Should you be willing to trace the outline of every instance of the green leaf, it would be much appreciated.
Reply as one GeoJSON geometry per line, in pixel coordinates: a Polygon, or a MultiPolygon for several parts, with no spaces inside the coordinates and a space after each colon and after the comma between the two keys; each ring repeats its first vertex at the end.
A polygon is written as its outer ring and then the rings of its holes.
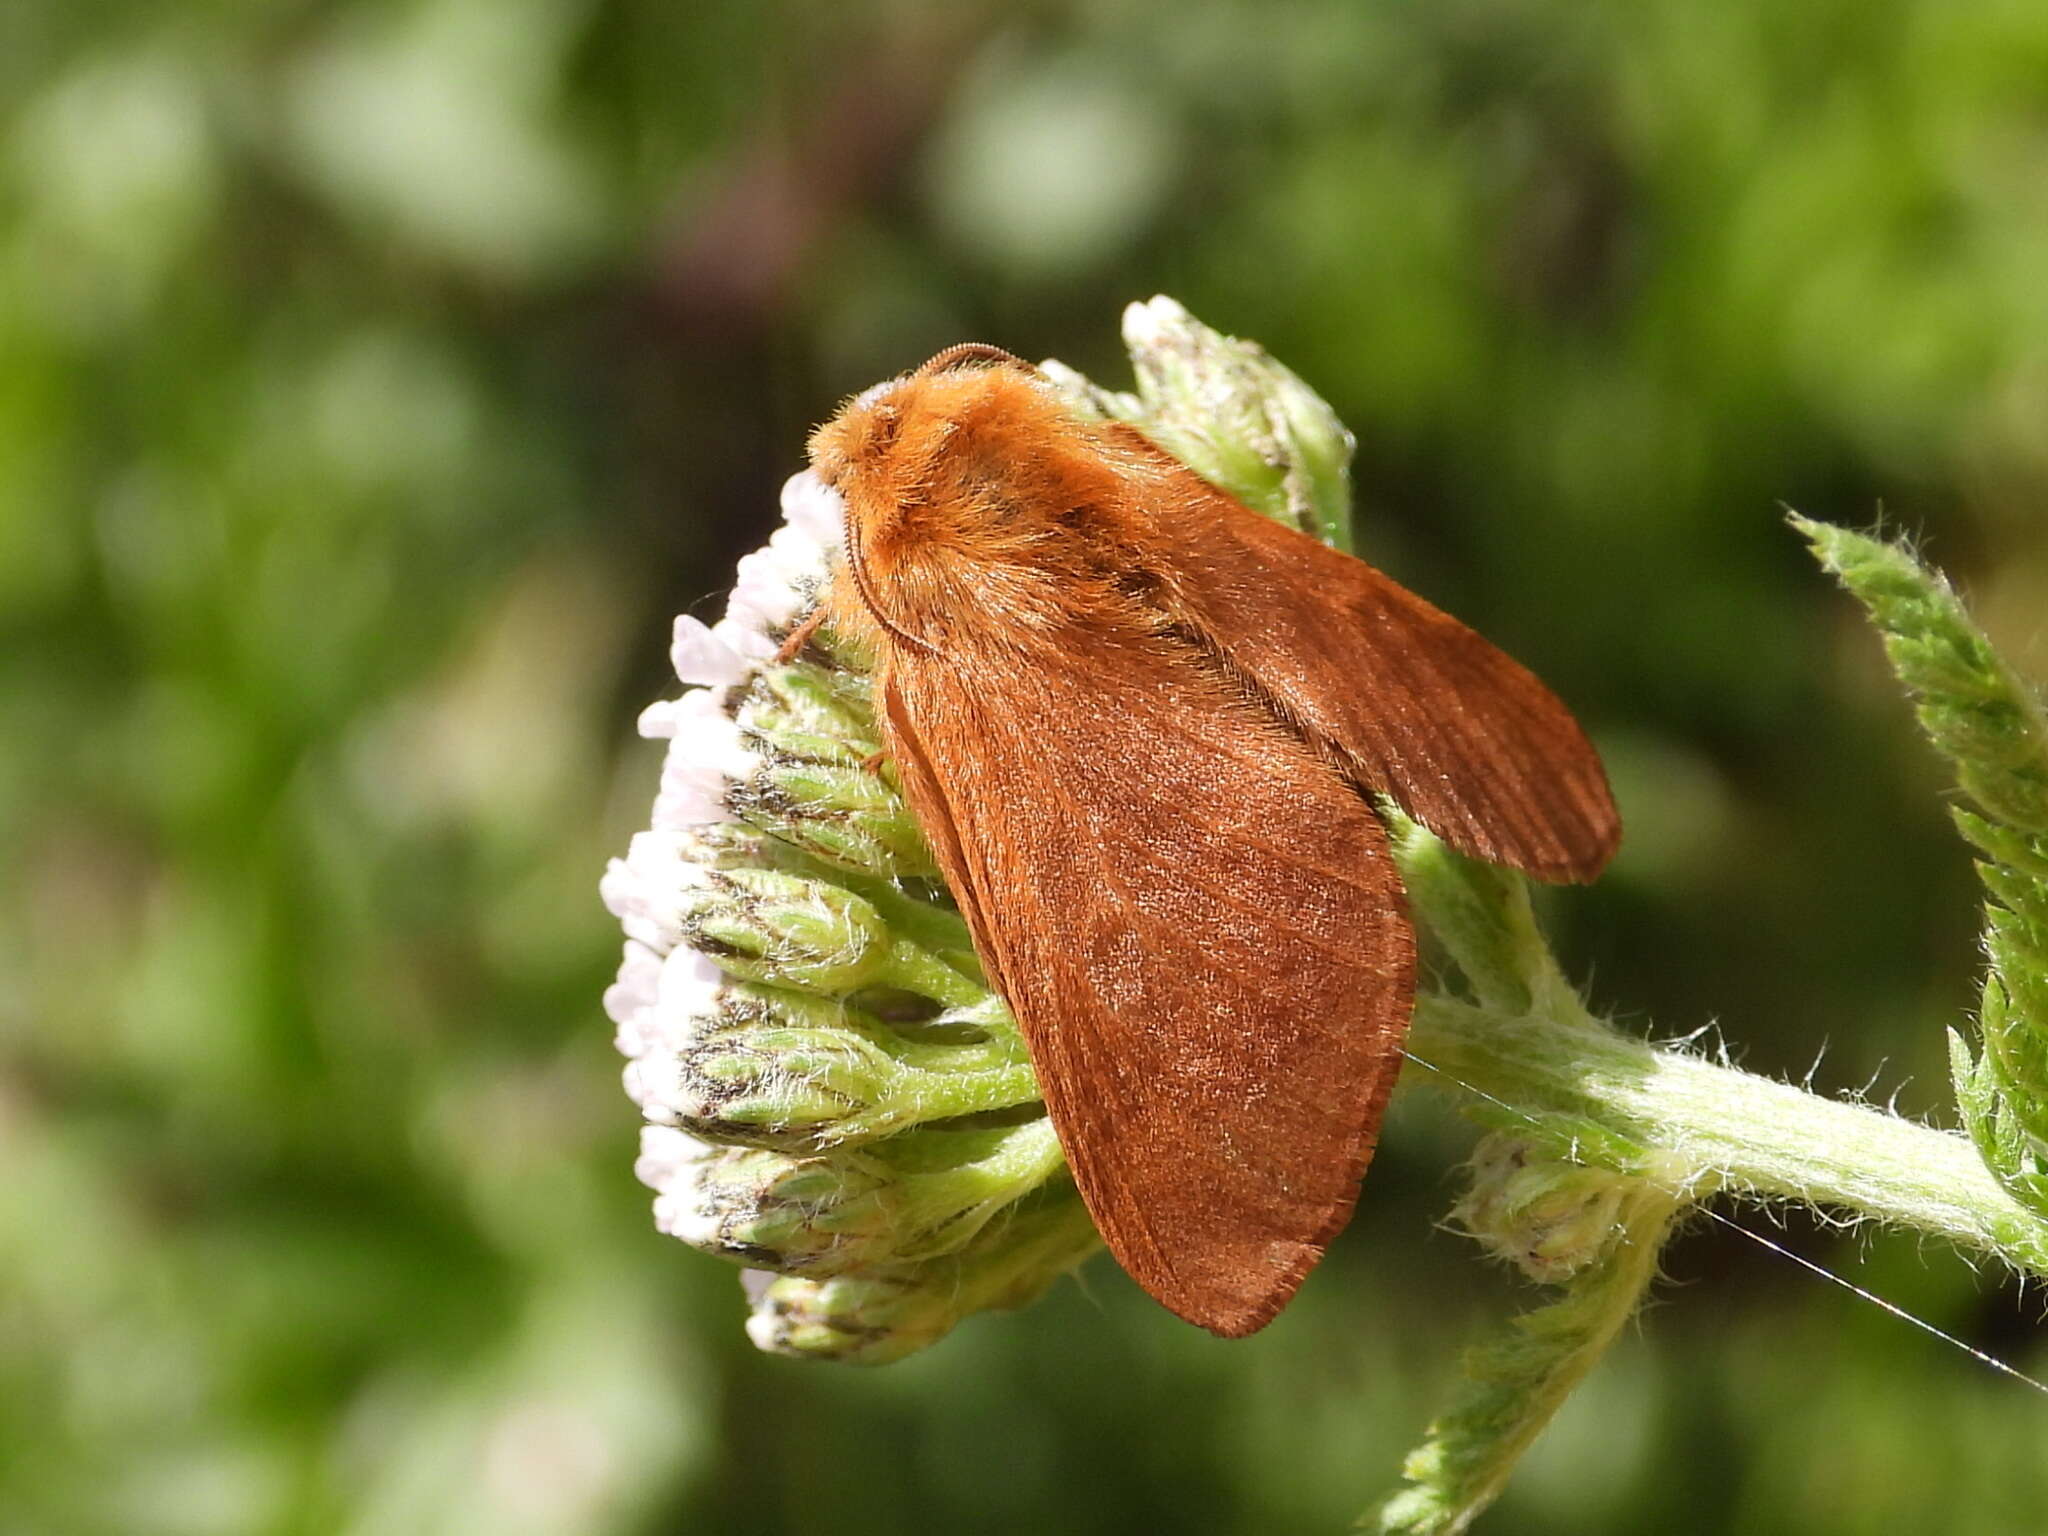
{"type": "Polygon", "coordinates": [[[2048,1214],[2041,1155],[2048,1132],[2048,837],[2048,730],[2039,701],[1974,624],[1948,582],[1901,546],[1795,517],[1790,520],[1878,624],[1894,668],[1915,699],[1917,716],[1983,814],[1958,809],[1953,818],[1961,834],[1985,856],[1976,866],[1986,890],[1985,947],[1991,963],[1980,1020],[1981,1055],[1950,1032],[1951,1070],[1959,1111],[1985,1165],[2015,1197],[2038,1213],[2048,1214]]]}

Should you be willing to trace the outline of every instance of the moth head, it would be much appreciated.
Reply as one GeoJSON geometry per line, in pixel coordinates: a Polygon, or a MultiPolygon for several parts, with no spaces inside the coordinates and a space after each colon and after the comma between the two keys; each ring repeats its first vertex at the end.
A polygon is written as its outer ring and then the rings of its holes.
{"type": "Polygon", "coordinates": [[[870,387],[847,402],[835,415],[813,431],[808,444],[813,470],[829,485],[844,492],[846,477],[885,460],[896,441],[904,418],[900,402],[895,398],[907,380],[901,376],[870,387]]]}
{"type": "Polygon", "coordinates": [[[813,467],[822,480],[845,493],[865,480],[901,492],[921,476],[954,433],[960,408],[979,393],[974,376],[998,371],[1040,376],[1032,365],[1002,349],[980,342],[947,347],[916,369],[873,386],[848,401],[834,417],[815,430],[808,444],[813,467]]]}

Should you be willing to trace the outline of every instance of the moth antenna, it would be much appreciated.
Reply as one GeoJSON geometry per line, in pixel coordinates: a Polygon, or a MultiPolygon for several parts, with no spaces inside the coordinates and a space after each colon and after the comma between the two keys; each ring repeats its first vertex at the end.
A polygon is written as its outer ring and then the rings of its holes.
{"type": "Polygon", "coordinates": [[[946,348],[932,357],[918,369],[913,377],[925,377],[963,366],[975,364],[1009,364],[1037,372],[1035,365],[1001,348],[985,343],[963,343],[946,348]]]}
{"type": "Polygon", "coordinates": [[[868,571],[850,500],[842,512],[843,543],[849,568],[854,576],[856,587],[865,605],[879,626],[894,639],[925,654],[937,654],[938,648],[922,637],[908,632],[891,619],[881,605],[868,571]]]}

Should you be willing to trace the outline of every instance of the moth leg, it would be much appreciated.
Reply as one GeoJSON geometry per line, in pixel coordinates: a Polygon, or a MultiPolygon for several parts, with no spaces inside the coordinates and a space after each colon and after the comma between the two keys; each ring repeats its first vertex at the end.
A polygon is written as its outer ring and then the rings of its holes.
{"type": "Polygon", "coordinates": [[[773,663],[777,665],[785,665],[793,661],[801,652],[824,622],[827,616],[827,607],[821,604],[813,609],[807,617],[793,629],[774,654],[773,663]]]}

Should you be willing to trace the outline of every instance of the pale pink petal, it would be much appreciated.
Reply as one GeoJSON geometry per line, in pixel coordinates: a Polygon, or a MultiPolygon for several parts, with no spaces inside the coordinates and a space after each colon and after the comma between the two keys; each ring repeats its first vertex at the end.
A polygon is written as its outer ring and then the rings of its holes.
{"type": "Polygon", "coordinates": [[[634,1071],[628,1090],[648,1118],[668,1125],[700,1109],[699,1096],[691,1086],[681,1058],[673,1052],[657,1049],[639,1056],[632,1064],[634,1071]]]}
{"type": "Polygon", "coordinates": [[[679,680],[687,684],[727,686],[743,682],[750,672],[747,661],[708,626],[692,615],[685,614],[675,617],[670,659],[679,680]]]}
{"type": "Polygon", "coordinates": [[[682,1050],[704,1033],[706,1025],[717,1018],[721,992],[729,979],[709,958],[694,950],[678,947],[662,962],[651,1003],[637,1019],[638,1034],[646,1041],[645,1049],[682,1050]]]}
{"type": "Polygon", "coordinates": [[[808,536],[815,544],[827,549],[838,547],[843,535],[844,502],[839,492],[822,481],[813,471],[805,470],[789,478],[782,487],[780,501],[783,516],[787,524],[808,536]]]}
{"type": "Polygon", "coordinates": [[[615,981],[603,994],[603,1006],[618,1028],[615,1043],[623,1054],[636,1055],[646,1048],[648,1020],[656,1005],[662,973],[662,958],[655,950],[636,940],[629,939],[624,946],[624,956],[615,981]]]}
{"type": "Polygon", "coordinates": [[[641,1129],[640,1150],[634,1169],[636,1177],[649,1188],[660,1190],[673,1182],[691,1166],[711,1154],[712,1149],[701,1140],[676,1128],[663,1126],[646,1126],[641,1129]]]}
{"type": "Polygon", "coordinates": [[[642,1061],[637,1058],[627,1062],[622,1073],[622,1083],[627,1097],[641,1109],[643,1115],[648,1121],[665,1126],[673,1126],[679,1117],[650,1093],[642,1078],[642,1061]]]}
{"type": "Polygon", "coordinates": [[[729,821],[734,818],[725,797],[727,785],[723,779],[671,778],[665,773],[651,812],[651,824],[656,830],[676,831],[729,821]]]}
{"type": "Polygon", "coordinates": [[[719,1219],[716,1210],[704,1201],[700,1190],[693,1186],[681,1193],[665,1193],[657,1197],[653,1207],[655,1224],[658,1230],[694,1247],[716,1251],[724,1246],[719,1237],[719,1219]]]}
{"type": "Polygon", "coordinates": [[[700,687],[690,689],[677,699],[658,701],[642,711],[638,721],[639,735],[652,739],[672,738],[694,729],[697,723],[708,717],[725,713],[729,690],[723,687],[700,687]]]}
{"type": "Polygon", "coordinates": [[[600,883],[600,893],[608,909],[619,919],[629,937],[665,956],[681,942],[685,917],[705,882],[704,867],[691,859],[673,832],[653,830],[635,835],[625,859],[611,860],[600,883]]]}
{"type": "Polygon", "coordinates": [[[766,547],[786,580],[793,586],[817,587],[829,572],[827,549],[804,528],[789,524],[775,530],[766,547]]]}
{"type": "Polygon", "coordinates": [[[766,631],[765,619],[756,614],[734,615],[729,608],[728,615],[712,627],[714,633],[727,645],[753,663],[765,663],[775,655],[780,642],[766,631]]]}
{"type": "Polygon", "coordinates": [[[706,712],[689,722],[687,730],[680,730],[673,739],[669,754],[670,763],[701,765],[732,779],[744,779],[760,767],[760,758],[747,746],[742,728],[724,712],[706,712]]]}
{"type": "Polygon", "coordinates": [[[719,708],[693,705],[696,695],[687,694],[677,702],[679,715],[686,709],[691,711],[678,721],[663,768],[652,819],[655,828],[669,830],[733,820],[726,798],[733,783],[750,777],[760,769],[761,758],[747,746],[742,729],[719,708]]]}
{"type": "Polygon", "coordinates": [[[765,548],[743,557],[739,563],[738,576],[727,606],[727,619],[766,631],[787,627],[797,619],[803,606],[803,596],[765,548]]]}

